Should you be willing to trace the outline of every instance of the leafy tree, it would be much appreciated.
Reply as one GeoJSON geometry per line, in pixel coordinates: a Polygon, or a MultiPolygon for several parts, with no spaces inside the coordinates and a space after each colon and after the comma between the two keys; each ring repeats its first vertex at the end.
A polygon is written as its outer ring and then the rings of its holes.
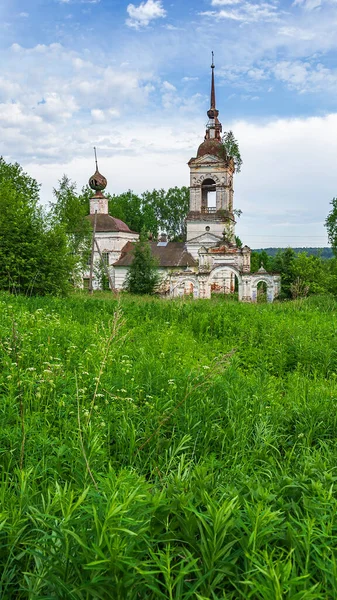
{"type": "Polygon", "coordinates": [[[17,293],[36,294],[65,294],[69,287],[69,274],[73,267],[74,259],[69,250],[66,234],[62,226],[46,216],[39,205],[39,186],[36,181],[23,171],[20,165],[7,163],[1,156],[0,161],[0,288],[17,293]]]}
{"type": "Polygon", "coordinates": [[[260,251],[262,252],[253,251],[251,254],[251,272],[257,272],[262,265],[266,270],[267,271],[272,271],[273,269],[273,264],[272,257],[269,256],[265,250],[260,251]]]}
{"type": "Polygon", "coordinates": [[[329,242],[330,242],[335,256],[337,256],[337,197],[334,197],[330,203],[332,207],[325,221],[325,225],[327,229],[329,242]]]}
{"type": "Polygon", "coordinates": [[[236,245],[238,248],[242,248],[243,244],[241,239],[240,237],[236,235],[235,237],[235,241],[236,245]]]}
{"type": "Polygon", "coordinates": [[[190,195],[189,188],[185,186],[180,188],[176,187],[168,189],[165,195],[161,216],[160,223],[161,228],[166,231],[169,238],[174,241],[183,241],[186,237],[186,230],[185,219],[189,209],[189,201],[190,195]]]}
{"type": "Polygon", "coordinates": [[[259,253],[254,251],[252,251],[251,254],[251,271],[252,273],[257,272],[260,266],[259,259],[259,253]]]}
{"type": "Polygon", "coordinates": [[[293,300],[294,299],[302,298],[307,296],[309,292],[310,286],[305,283],[300,277],[297,277],[290,285],[290,289],[293,300]]]}
{"type": "Polygon", "coordinates": [[[106,194],[109,199],[109,210],[110,214],[122,220],[129,226],[131,230],[139,232],[143,229],[147,232],[152,234],[153,238],[156,239],[160,231],[165,231],[171,240],[183,240],[186,234],[184,220],[188,212],[189,206],[189,190],[186,186],[181,188],[175,187],[166,191],[162,189],[158,190],[146,191],[139,196],[135,194],[130,190],[122,194],[110,196],[106,194]]]}
{"type": "Polygon", "coordinates": [[[226,152],[229,157],[233,158],[234,162],[235,170],[238,174],[241,170],[241,167],[243,163],[240,151],[238,142],[235,137],[231,130],[223,134],[222,139],[222,144],[224,145],[226,152]]]}
{"type": "Polygon", "coordinates": [[[109,213],[113,216],[120,219],[126,223],[132,231],[140,232],[144,226],[141,205],[141,198],[130,190],[119,195],[113,195],[105,194],[109,200],[109,213]]]}
{"type": "Polygon", "coordinates": [[[271,257],[269,257],[269,256],[265,250],[262,250],[261,254],[260,252],[259,255],[259,269],[262,265],[264,267],[266,271],[270,271],[271,270],[272,262],[271,257]]]}
{"type": "MultiPolygon", "coordinates": [[[[326,267],[326,261],[323,261],[320,257],[311,255],[310,257],[305,252],[298,254],[292,264],[292,274],[293,282],[300,282],[304,289],[307,289],[307,293],[314,294],[323,294],[329,292],[332,286],[331,276],[328,269],[326,267]]],[[[292,287],[297,291],[296,286],[292,287]]]]}
{"type": "Polygon", "coordinates": [[[87,262],[90,252],[90,246],[92,231],[91,225],[89,221],[86,217],[88,214],[88,203],[85,195],[78,195],[76,192],[76,184],[69,179],[65,174],[58,183],[58,187],[53,190],[55,202],[51,204],[51,215],[55,222],[63,227],[67,237],[69,248],[75,258],[72,276],[73,281],[76,281],[87,262]]]}
{"type": "Polygon", "coordinates": [[[139,241],[135,244],[133,253],[134,255],[126,280],[126,290],[133,294],[153,294],[159,282],[159,276],[156,267],[157,265],[155,260],[152,256],[151,249],[145,231],[143,230],[140,235],[139,241]]]}
{"type": "Polygon", "coordinates": [[[99,284],[99,288],[102,290],[106,291],[110,289],[109,283],[109,279],[106,273],[106,271],[100,259],[94,264],[94,271],[95,277],[99,284]]]}
{"type": "Polygon", "coordinates": [[[280,298],[291,298],[291,291],[290,287],[293,281],[294,277],[293,269],[293,265],[295,258],[295,253],[293,249],[289,247],[283,251],[278,251],[272,262],[272,271],[281,273],[281,291],[280,298]]]}

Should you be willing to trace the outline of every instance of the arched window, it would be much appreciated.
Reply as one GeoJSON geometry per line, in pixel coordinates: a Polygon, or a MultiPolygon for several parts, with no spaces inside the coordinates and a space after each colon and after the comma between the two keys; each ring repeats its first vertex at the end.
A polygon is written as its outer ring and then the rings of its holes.
{"type": "Polygon", "coordinates": [[[213,179],[208,178],[203,181],[202,186],[202,211],[207,212],[216,212],[216,185],[213,179]]]}

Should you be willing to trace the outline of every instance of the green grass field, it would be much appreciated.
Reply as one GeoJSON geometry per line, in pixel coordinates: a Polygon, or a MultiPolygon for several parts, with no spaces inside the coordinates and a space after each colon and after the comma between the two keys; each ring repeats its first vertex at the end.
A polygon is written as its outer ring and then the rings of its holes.
{"type": "Polygon", "coordinates": [[[272,305],[248,305],[217,299],[210,301],[171,301],[122,297],[120,304],[108,295],[74,296],[68,299],[29,298],[0,295],[1,414],[0,421],[0,599],[108,599],[119,600],[158,599],[337,599],[337,303],[333,298],[323,297],[272,305]]]}

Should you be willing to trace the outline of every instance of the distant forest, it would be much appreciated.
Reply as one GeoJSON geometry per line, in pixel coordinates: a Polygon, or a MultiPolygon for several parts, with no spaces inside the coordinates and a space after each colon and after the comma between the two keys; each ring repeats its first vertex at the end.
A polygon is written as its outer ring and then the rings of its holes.
{"type": "MultiPolygon", "coordinates": [[[[296,248],[292,248],[296,254],[305,253],[309,256],[313,255],[314,256],[319,256],[324,259],[329,259],[333,257],[333,252],[331,248],[327,247],[318,248],[316,247],[300,247],[296,248]]],[[[274,257],[279,251],[283,252],[286,248],[277,248],[272,247],[266,248],[254,249],[253,252],[261,253],[261,252],[265,251],[269,256],[274,257]]]]}

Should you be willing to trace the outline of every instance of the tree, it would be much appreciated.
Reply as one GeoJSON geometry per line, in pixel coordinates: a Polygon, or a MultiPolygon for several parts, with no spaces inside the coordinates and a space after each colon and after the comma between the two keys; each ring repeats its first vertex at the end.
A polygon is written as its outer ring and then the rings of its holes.
{"type": "Polygon", "coordinates": [[[20,165],[7,163],[1,156],[0,161],[0,288],[6,290],[17,293],[36,294],[65,294],[69,288],[69,275],[73,267],[74,259],[69,250],[66,235],[62,226],[56,223],[45,215],[39,205],[39,186],[35,179],[24,173],[20,165]]]}
{"type": "Polygon", "coordinates": [[[251,256],[251,272],[257,272],[262,265],[266,271],[273,271],[273,260],[271,256],[264,250],[261,251],[252,251],[251,256]]]}
{"type": "Polygon", "coordinates": [[[156,267],[157,265],[155,259],[152,257],[150,245],[147,239],[145,231],[143,230],[140,235],[139,241],[135,244],[133,254],[133,260],[130,266],[126,281],[126,290],[133,294],[153,294],[159,282],[159,276],[156,267]]]}
{"type": "Polygon", "coordinates": [[[251,254],[251,269],[250,269],[252,273],[257,272],[260,266],[259,259],[259,253],[255,251],[252,251],[251,254]]]}
{"type": "Polygon", "coordinates": [[[290,287],[292,283],[294,278],[293,267],[294,260],[296,255],[293,249],[289,247],[283,251],[278,251],[274,258],[272,262],[272,271],[280,273],[281,277],[281,292],[280,297],[287,298],[291,298],[291,291],[290,287]]]}
{"type": "Polygon", "coordinates": [[[129,226],[131,230],[139,232],[143,229],[148,233],[151,233],[154,239],[156,239],[160,231],[165,231],[170,239],[176,241],[181,241],[186,237],[185,224],[185,218],[189,209],[189,188],[185,187],[180,188],[174,187],[167,190],[162,189],[158,190],[146,191],[139,196],[135,194],[130,190],[122,194],[110,196],[106,194],[109,200],[109,210],[110,214],[122,220],[129,226]]]}
{"type": "Polygon", "coordinates": [[[333,250],[336,257],[337,255],[337,197],[334,197],[330,203],[332,207],[326,219],[325,224],[326,229],[327,227],[328,238],[333,250]]]}
{"type": "Polygon", "coordinates": [[[314,294],[323,294],[328,292],[331,286],[331,276],[328,269],[326,267],[326,261],[324,261],[318,256],[309,256],[304,252],[299,253],[293,262],[291,270],[292,272],[293,285],[290,286],[293,297],[294,295],[294,290],[296,294],[301,283],[303,290],[307,290],[307,293],[301,295],[314,294]]]}
{"type": "Polygon", "coordinates": [[[65,174],[58,183],[58,188],[54,188],[53,193],[55,198],[55,202],[51,204],[51,215],[57,224],[62,225],[67,236],[70,249],[77,258],[77,267],[83,268],[87,261],[89,251],[91,235],[91,225],[89,221],[86,217],[88,214],[88,202],[84,193],[77,195],[76,190],[76,184],[69,179],[65,174]]]}
{"type": "Polygon", "coordinates": [[[236,173],[239,173],[241,171],[241,167],[243,163],[240,151],[238,142],[234,136],[233,132],[231,130],[223,134],[222,139],[222,143],[226,151],[227,156],[233,159],[236,173]]]}
{"type": "Polygon", "coordinates": [[[144,226],[141,205],[141,198],[135,194],[130,190],[119,195],[111,195],[107,193],[105,194],[109,201],[109,213],[115,217],[120,219],[126,223],[132,231],[140,232],[144,226]]]}

